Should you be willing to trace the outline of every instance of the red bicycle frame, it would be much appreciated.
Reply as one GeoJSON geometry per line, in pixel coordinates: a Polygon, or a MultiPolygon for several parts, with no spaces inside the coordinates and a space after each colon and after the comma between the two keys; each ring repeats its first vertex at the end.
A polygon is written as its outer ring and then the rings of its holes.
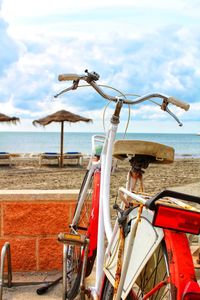
{"type": "Polygon", "coordinates": [[[101,173],[99,169],[97,169],[94,174],[93,188],[92,201],[92,209],[90,217],[89,226],[87,233],[87,237],[88,237],[90,241],[89,248],[87,263],[86,277],[89,276],[92,270],[95,258],[96,258],[97,243],[98,229],[99,204],[100,188],[100,177],[101,173]]]}

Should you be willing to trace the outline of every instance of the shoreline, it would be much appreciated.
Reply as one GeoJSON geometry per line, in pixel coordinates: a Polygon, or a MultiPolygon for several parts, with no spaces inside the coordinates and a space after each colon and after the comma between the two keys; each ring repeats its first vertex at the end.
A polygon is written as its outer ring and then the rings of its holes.
{"type": "MultiPolygon", "coordinates": [[[[12,156],[10,157],[17,158],[37,158],[43,153],[33,152],[27,152],[23,153],[8,153],[12,156]]],[[[190,154],[184,153],[186,154],[175,154],[175,160],[178,159],[200,159],[200,154],[190,154]]],[[[89,158],[91,154],[83,153],[82,153],[84,157],[85,158],[89,158]]],[[[58,154],[60,153],[58,152],[57,152],[58,154]]]]}
{"type": "MultiPolygon", "coordinates": [[[[0,151],[6,151],[10,153],[16,154],[24,153],[24,157],[27,153],[31,153],[33,157],[34,156],[44,152],[60,152],[60,131],[52,132],[46,132],[48,131],[40,132],[14,132],[12,131],[7,133],[0,131],[1,141],[0,151]]],[[[176,157],[184,157],[188,156],[195,157],[200,157],[200,141],[199,136],[195,134],[181,133],[142,133],[126,132],[126,140],[130,140],[151,141],[159,144],[163,144],[171,147],[175,149],[175,153],[176,157]]],[[[101,134],[103,133],[87,132],[69,132],[65,131],[64,134],[65,135],[64,142],[64,152],[70,151],[74,151],[81,152],[85,155],[91,154],[91,141],[92,137],[96,134],[101,134]]],[[[116,136],[116,140],[123,140],[125,135],[119,131],[116,136]]]]}
{"type": "Polygon", "coordinates": [[[186,158],[191,159],[189,158],[194,159],[200,159],[200,154],[192,155],[194,154],[181,154],[183,155],[178,154],[176,155],[175,153],[175,160],[178,159],[188,159],[186,158]]]}

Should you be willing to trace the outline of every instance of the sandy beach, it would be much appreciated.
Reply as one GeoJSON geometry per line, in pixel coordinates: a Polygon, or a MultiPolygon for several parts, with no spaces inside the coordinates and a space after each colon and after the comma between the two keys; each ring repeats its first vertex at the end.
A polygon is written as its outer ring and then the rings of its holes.
{"type": "MultiPolygon", "coordinates": [[[[58,168],[56,161],[47,161],[48,164],[45,164],[39,167],[38,157],[24,156],[22,157],[17,157],[12,159],[12,166],[4,165],[1,161],[0,170],[0,189],[10,189],[14,190],[25,189],[79,189],[87,167],[88,159],[84,157],[83,164],[81,167],[74,164],[74,160],[70,162],[62,168],[58,168]]],[[[200,182],[200,159],[185,158],[183,159],[176,159],[174,163],[165,165],[159,164],[153,164],[149,166],[144,175],[145,183],[145,191],[149,193],[153,193],[168,187],[182,186],[186,184],[200,182]]],[[[127,170],[129,170],[129,163],[126,161],[118,161],[118,166],[111,179],[111,193],[112,197],[115,197],[118,187],[125,186],[127,170]]]]}

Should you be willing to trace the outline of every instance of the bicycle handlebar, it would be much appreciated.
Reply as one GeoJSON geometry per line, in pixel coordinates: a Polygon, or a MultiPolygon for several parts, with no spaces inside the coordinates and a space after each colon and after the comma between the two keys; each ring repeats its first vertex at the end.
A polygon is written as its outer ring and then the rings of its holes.
{"type": "Polygon", "coordinates": [[[182,101],[174,97],[170,96],[167,101],[169,101],[167,102],[177,106],[178,107],[179,107],[185,110],[185,111],[189,110],[190,105],[189,104],[182,101]]]}
{"type": "MultiPolygon", "coordinates": [[[[76,89],[80,80],[84,80],[85,81],[90,85],[104,98],[110,101],[112,101],[117,102],[119,98],[106,94],[99,86],[95,81],[99,80],[99,75],[95,72],[88,72],[86,69],[86,74],[80,75],[72,73],[65,74],[61,74],[58,76],[58,80],[61,81],[73,81],[73,86],[63,91],[64,92],[70,90],[76,89]]],[[[170,97],[166,95],[159,93],[149,93],[151,94],[144,95],[140,97],[137,97],[136,100],[122,99],[124,104],[130,104],[132,105],[137,104],[152,98],[159,98],[163,99],[165,105],[161,106],[162,109],[165,110],[167,105],[170,103],[187,111],[189,109],[190,105],[186,103],[171,96],[170,97]]],[[[57,96],[60,94],[56,95],[57,96]]]]}

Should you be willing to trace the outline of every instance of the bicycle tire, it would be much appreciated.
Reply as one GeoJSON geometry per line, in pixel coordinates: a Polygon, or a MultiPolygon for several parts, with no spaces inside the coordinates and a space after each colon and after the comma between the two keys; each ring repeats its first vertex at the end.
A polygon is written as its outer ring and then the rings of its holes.
{"type": "MultiPolygon", "coordinates": [[[[152,287],[156,285],[157,281],[160,280],[160,275],[163,276],[160,272],[160,267],[164,268],[163,267],[163,261],[165,264],[166,260],[162,261],[163,258],[161,258],[161,250],[164,244],[158,248],[154,253],[147,263],[144,268],[133,287],[131,292],[130,292],[126,298],[126,300],[142,300],[144,295],[151,290],[152,287]],[[147,279],[150,275],[150,272],[146,270],[149,270],[149,264],[151,267],[151,275],[154,274],[155,276],[150,277],[148,281],[147,279]],[[156,265],[153,271],[152,267],[152,263],[156,265]],[[156,278],[157,274],[159,277],[159,279],[156,278]]],[[[113,295],[114,289],[111,283],[107,279],[105,283],[105,287],[103,291],[103,294],[101,299],[106,300],[111,300],[113,299],[113,295]]],[[[158,299],[156,300],[161,300],[162,298],[157,297],[159,298],[152,296],[154,297],[147,298],[151,300],[158,299]]],[[[164,256],[166,254],[165,250],[164,252],[164,256]]],[[[166,270],[163,271],[166,273],[166,270]]],[[[161,293],[160,290],[159,293],[161,293]]],[[[167,265],[166,268],[167,270],[167,265]]]]}
{"type": "MultiPolygon", "coordinates": [[[[86,199],[84,201],[76,226],[76,232],[81,234],[85,234],[89,238],[97,235],[98,213],[97,209],[99,200],[99,191],[100,190],[96,191],[97,185],[99,185],[100,173],[98,169],[91,178],[86,199]],[[95,221],[95,227],[94,224],[94,219],[95,221]]],[[[63,273],[63,291],[66,295],[66,299],[72,300],[76,297],[79,291],[80,282],[81,278],[81,272],[83,260],[83,247],[79,245],[67,245],[67,252],[65,260],[62,262],[66,261],[66,266],[65,270],[66,274],[63,273]]],[[[89,251],[87,263],[86,268],[86,277],[90,275],[96,256],[96,248],[97,240],[96,242],[93,240],[89,247],[89,251]]],[[[88,172],[86,172],[81,188],[77,202],[79,201],[81,193],[85,183],[88,176],[88,172]]],[[[75,212],[79,204],[77,203],[75,212]]]]}
{"type": "MultiPolygon", "coordinates": [[[[138,277],[131,291],[125,300],[133,299],[131,300],[141,300],[149,294],[148,300],[178,300],[182,299],[183,292],[188,282],[195,281],[195,273],[191,255],[187,238],[185,234],[168,230],[164,230],[165,237],[159,246],[149,260],[138,277]],[[166,281],[166,285],[159,286],[160,283],[166,281]],[[181,274],[182,276],[176,275],[181,274]]],[[[102,297],[99,299],[107,300],[111,300],[113,295],[113,287],[107,278],[102,291],[102,297]]]]}
{"type": "MultiPolygon", "coordinates": [[[[101,295],[100,299],[105,300],[113,300],[114,290],[114,288],[108,279],[106,277],[104,284],[102,297],[101,295]]],[[[132,300],[131,292],[126,298],[126,300],[132,300]]]]}

